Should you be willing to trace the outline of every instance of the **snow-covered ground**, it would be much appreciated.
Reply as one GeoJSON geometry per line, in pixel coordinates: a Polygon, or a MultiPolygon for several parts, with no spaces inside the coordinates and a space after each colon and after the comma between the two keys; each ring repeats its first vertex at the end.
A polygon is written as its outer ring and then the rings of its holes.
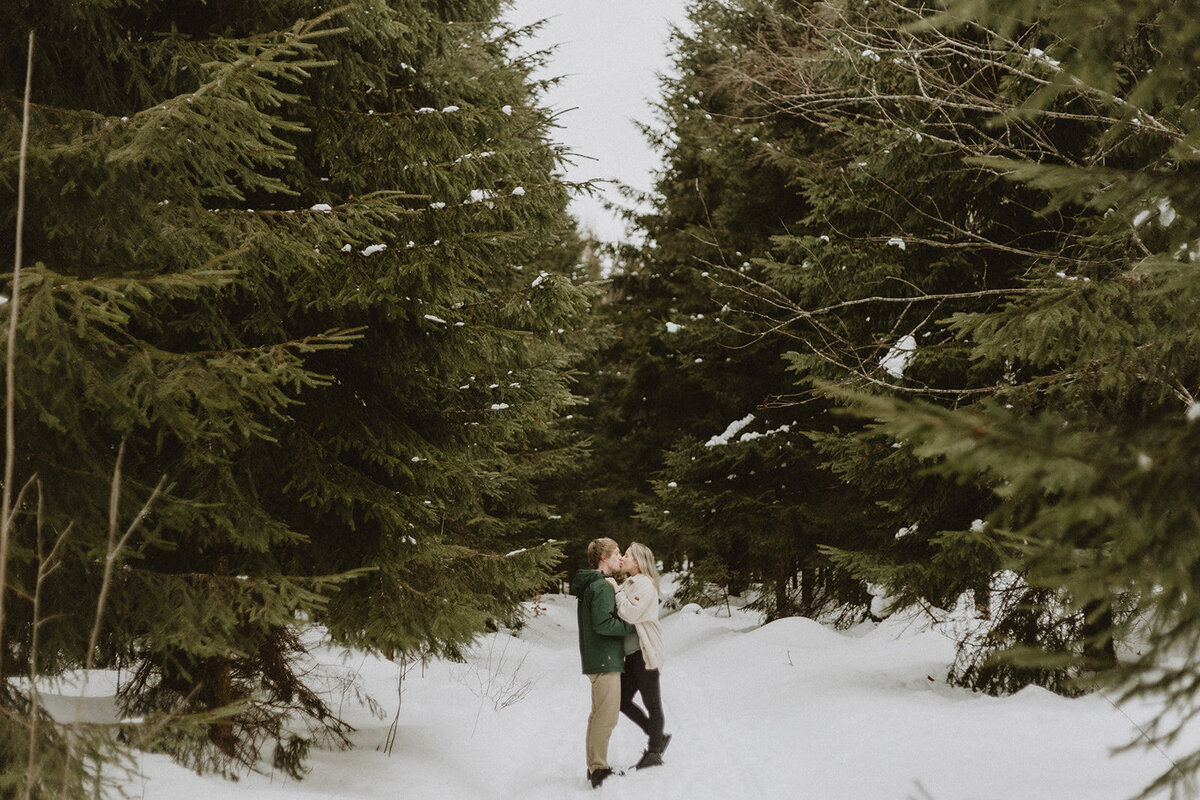
{"type": "MultiPolygon", "coordinates": [[[[686,609],[663,618],[668,659],[661,676],[668,730],[674,736],[663,766],[612,778],[596,792],[585,781],[584,730],[589,709],[588,681],[579,673],[574,598],[548,594],[520,633],[501,632],[484,638],[465,664],[434,662],[411,669],[405,678],[394,748],[390,756],[383,750],[397,702],[398,663],[329,649],[317,653],[333,674],[351,673],[386,710],[387,718],[374,717],[340,689],[333,702],[357,729],[353,751],[314,751],[309,776],[300,783],[268,770],[233,782],[189,772],[160,755],[138,756],[140,774],[124,786],[128,797],[149,800],[208,800],[510,798],[527,800],[587,797],[666,799],[811,798],[815,800],[985,800],[1120,800],[1136,794],[1169,766],[1165,755],[1153,749],[1112,756],[1111,752],[1136,734],[1132,720],[1151,716],[1145,706],[1119,710],[1099,695],[1068,700],[1034,688],[1000,699],[950,687],[942,680],[952,656],[951,640],[910,616],[839,632],[798,617],[761,626],[751,613],[686,609]]],[[[645,742],[639,731],[624,718],[611,739],[610,759],[616,767],[636,763],[645,742]]],[[[1180,748],[1200,747],[1197,737],[1180,748]]]]}

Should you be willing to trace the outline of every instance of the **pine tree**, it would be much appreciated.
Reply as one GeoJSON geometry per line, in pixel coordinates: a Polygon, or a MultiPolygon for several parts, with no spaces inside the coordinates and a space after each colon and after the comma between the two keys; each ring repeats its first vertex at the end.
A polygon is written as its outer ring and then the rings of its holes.
{"type": "MultiPolygon", "coordinates": [[[[821,7],[825,16],[782,18],[737,70],[757,119],[796,115],[829,132],[815,161],[810,139],[776,148],[782,158],[793,157],[817,213],[778,239],[767,287],[754,296],[784,306],[777,318],[804,348],[792,359],[801,377],[818,378],[822,391],[886,422],[855,438],[817,437],[836,470],[893,514],[919,520],[917,538],[906,523],[898,540],[881,526],[873,551],[834,553],[840,564],[909,595],[948,599],[967,587],[992,604],[993,616],[963,648],[953,678],[995,692],[1035,682],[1070,694],[1091,687],[1112,667],[1130,693],[1160,691],[1176,706],[1194,703],[1187,670],[1169,666],[1194,650],[1194,549],[1186,532],[1194,528],[1193,460],[1196,383],[1194,332],[1195,191],[1187,175],[1195,159],[1194,24],[1173,3],[1126,6],[1028,3],[959,4],[937,24],[912,24],[935,12],[916,5],[821,7]],[[896,344],[917,322],[936,334],[904,355],[896,344]],[[961,482],[967,488],[961,509],[928,493],[961,482]],[[1142,657],[1119,659],[1119,646],[1133,632],[1142,657]],[[875,291],[898,277],[917,291],[875,291]],[[908,464],[926,469],[917,479],[900,480],[908,464]]],[[[1190,756],[1159,783],[1191,774],[1200,760],[1190,756]]],[[[1161,718],[1151,739],[1162,743],[1178,728],[1161,718]]]]}
{"type": "Polygon", "coordinates": [[[628,355],[619,364],[626,378],[607,387],[622,413],[617,434],[639,480],[630,496],[649,539],[668,560],[692,562],[684,592],[702,595],[712,580],[737,592],[759,585],[762,609],[770,616],[811,610],[818,570],[832,571],[817,552],[813,521],[840,493],[826,480],[813,481],[813,451],[807,440],[788,440],[787,429],[810,411],[777,401],[792,390],[778,342],[763,338],[756,322],[728,314],[743,292],[728,275],[751,279],[759,274],[758,260],[805,207],[778,164],[755,155],[762,126],[736,118],[737,96],[726,88],[723,70],[755,37],[769,7],[728,8],[722,3],[698,3],[691,9],[694,31],[675,33],[677,78],[665,81],[660,113],[667,131],[656,139],[667,163],[655,187],[653,211],[637,220],[650,239],[645,249],[624,252],[623,272],[614,282],[614,309],[635,324],[623,324],[628,355]],[[722,448],[703,446],[736,420],[754,417],[743,435],[745,443],[765,434],[769,439],[750,445],[737,440],[722,448]]]}
{"type": "MultiPolygon", "coordinates": [[[[1000,566],[1028,570],[1020,547],[982,519],[998,505],[987,476],[933,472],[908,442],[829,413],[845,401],[844,386],[885,396],[924,396],[943,406],[961,406],[1011,385],[1029,365],[1015,368],[1006,353],[973,348],[950,321],[952,315],[995,309],[1004,298],[1040,291],[1025,281],[1061,248],[1088,240],[1096,215],[1056,207],[1043,214],[1048,195],[1041,185],[1008,183],[998,158],[1078,163],[1102,132],[1087,95],[1051,97],[1051,112],[1034,120],[1016,114],[1024,99],[1044,88],[1056,65],[1045,53],[1054,36],[1030,26],[1010,38],[978,26],[946,31],[909,27],[926,13],[920,5],[710,4],[696,5],[697,33],[682,45],[681,79],[665,103],[671,127],[669,168],[660,185],[665,212],[646,220],[656,244],[646,263],[667,264],[679,254],[681,269],[656,275],[716,277],[699,301],[724,305],[722,316],[769,361],[784,348],[762,343],[781,334],[798,349],[787,358],[802,387],[824,387],[788,423],[803,434],[787,444],[808,485],[822,488],[793,509],[792,519],[808,519],[806,539],[859,578],[885,586],[894,601],[951,604],[964,592],[973,592],[979,614],[991,613],[994,595],[1018,599],[997,609],[990,642],[966,641],[953,679],[998,691],[1036,681],[1068,692],[1071,670],[999,666],[989,659],[1005,636],[1018,632],[1024,644],[1044,651],[1078,647],[1088,627],[1056,613],[1061,599],[1040,589],[997,591],[1000,566]],[[721,238],[743,244],[749,260],[730,260],[721,238]],[[1030,617],[1023,608],[1031,603],[1042,611],[1030,617]]],[[[658,502],[642,503],[642,518],[699,552],[725,551],[712,564],[721,580],[759,578],[765,570],[789,573],[788,544],[766,549],[756,501],[787,478],[757,470],[758,443],[715,454],[694,434],[665,456],[672,469],[660,474],[658,502]],[[754,473],[749,487],[705,491],[718,477],[754,473]],[[741,450],[746,469],[734,469],[729,455],[741,450]],[[740,520],[753,520],[741,538],[733,534],[740,520]],[[701,487],[683,487],[682,476],[700,478],[701,487]]],[[[738,376],[744,389],[771,372],[742,351],[724,374],[738,376]]],[[[802,395],[769,379],[755,388],[784,402],[802,395]]],[[[682,361],[703,359],[702,334],[692,327],[682,361]]],[[[776,419],[751,435],[777,429],[786,417],[775,409],[776,419]]],[[[711,416],[709,436],[724,427],[711,416]]]]}
{"type": "MultiPolygon", "coordinates": [[[[768,12],[755,39],[724,67],[724,81],[739,99],[738,115],[759,125],[759,157],[775,162],[804,201],[805,213],[776,238],[753,279],[726,273],[743,294],[735,309],[773,336],[784,336],[797,348],[786,356],[800,384],[796,397],[813,402],[803,389],[814,385],[851,386],[860,391],[927,397],[942,404],[959,404],[988,389],[1003,371],[1001,359],[971,361],[944,321],[956,309],[986,308],[1020,279],[1050,225],[1030,208],[1039,202],[1034,193],[1018,191],[988,169],[963,165],[964,158],[1037,147],[1064,135],[1050,126],[995,135],[992,122],[1006,109],[1005,82],[1021,82],[998,69],[981,73],[977,62],[993,55],[986,37],[970,31],[955,38],[904,29],[919,16],[919,6],[826,4],[818,10],[792,4],[768,12]]],[[[855,541],[827,537],[829,557],[856,576],[885,588],[896,606],[917,601],[951,605],[964,590],[983,596],[1004,549],[973,525],[992,506],[983,487],[958,485],[926,472],[903,444],[818,410],[808,431],[825,465],[848,490],[838,524],[860,533],[855,541]]],[[[1025,53],[1008,53],[1018,67],[1025,53]]]]}
{"type": "MultiPolygon", "coordinates": [[[[733,119],[758,125],[759,157],[778,166],[802,199],[803,212],[749,276],[725,269],[724,280],[742,294],[734,309],[746,330],[786,336],[799,347],[787,357],[803,387],[815,382],[830,401],[845,402],[839,386],[890,396],[924,396],[939,404],[961,405],[1010,383],[1016,374],[1005,353],[972,350],[948,322],[951,314],[994,308],[998,299],[1035,291],[1022,281],[1064,242],[1079,242],[1089,235],[1093,214],[1040,213],[1047,197],[1040,187],[1005,183],[997,157],[1077,162],[1098,134],[1097,120],[1087,113],[1087,98],[1057,97],[1052,112],[1032,122],[1014,115],[1023,98],[1043,87],[1054,66],[1044,55],[1047,34],[1023,28],[1020,43],[977,27],[947,33],[905,26],[920,19],[921,5],[793,5],[741,4],[759,14],[755,35],[717,70],[719,84],[739,99],[733,119]]],[[[828,469],[847,487],[839,524],[861,536],[839,542],[832,527],[825,534],[826,551],[835,562],[867,581],[884,585],[897,602],[953,603],[964,590],[974,592],[981,612],[988,613],[994,573],[1002,564],[1025,570],[1020,549],[981,520],[998,502],[988,495],[989,482],[977,475],[929,473],[905,440],[836,421],[817,408],[806,427],[828,469]]],[[[971,659],[992,654],[995,646],[966,642],[964,664],[952,678],[996,690],[1034,681],[1065,689],[1060,670],[979,672],[971,659]]],[[[1080,626],[1065,626],[1052,614],[1025,632],[1026,644],[1044,649],[1080,639],[1080,626]]],[[[1024,612],[1017,603],[993,622],[998,632],[1024,612]]],[[[1056,601],[1043,595],[1039,607],[1052,612],[1056,601]]]]}
{"type": "MultiPolygon", "coordinates": [[[[1058,668],[1092,686],[1096,670],[1109,668],[1128,694],[1156,693],[1173,709],[1153,724],[1149,741],[1168,741],[1197,704],[1188,666],[1200,629],[1194,609],[1196,553],[1195,461],[1198,375],[1195,344],[1197,196],[1190,172],[1195,169],[1197,133],[1195,55],[1200,26],[1177,4],[1007,3],[953,6],[953,14],[1010,37],[1035,25],[1048,45],[1030,53],[1048,79],[1021,99],[1022,114],[1035,120],[1052,117],[1065,102],[1087,110],[1092,129],[1076,160],[1056,163],[1013,155],[986,163],[1019,183],[1048,193],[1050,210],[1082,220],[1076,236],[1062,237],[1028,279],[1038,291],[1014,297],[990,313],[958,316],[953,326],[978,358],[1005,358],[1012,366],[1012,381],[995,398],[952,413],[918,405],[873,404],[890,432],[909,440],[955,475],[987,476],[1001,502],[989,521],[1020,550],[1025,593],[1043,595],[1035,630],[1068,630],[1052,657],[1018,648],[1028,669],[1058,668]],[[1121,642],[1137,642],[1137,655],[1118,652],[1121,642]]],[[[1196,774],[1200,753],[1177,761],[1149,792],[1196,774]]],[[[1003,630],[992,645],[1004,650],[1027,642],[1003,630]]]]}
{"type": "MultiPolygon", "coordinates": [[[[214,711],[200,740],[184,725],[158,743],[198,765],[255,761],[273,743],[277,765],[297,774],[310,741],[347,730],[297,674],[298,620],[320,621],[336,642],[381,651],[453,653],[495,620],[513,621],[520,603],[545,582],[557,549],[542,544],[549,511],[534,487],[578,455],[578,444],[555,423],[575,402],[566,379],[584,298],[565,275],[527,270],[569,228],[549,125],[525,66],[508,56],[513,34],[494,24],[498,4],[361,3],[335,12],[283,3],[19,5],[0,11],[2,61],[23,65],[25,31],[37,30],[33,132],[18,354],[18,486],[36,474],[43,504],[19,507],[3,629],[6,674],[27,672],[33,619],[26,599],[36,571],[35,527],[63,536],[63,567],[45,590],[46,627],[36,671],[51,673],[82,665],[127,664],[135,673],[122,695],[130,711],[214,711]],[[87,646],[103,563],[110,554],[118,565],[94,650],[87,646]],[[112,546],[142,507],[148,512],[122,548],[112,546]],[[289,733],[288,718],[310,720],[309,735],[289,733]]],[[[0,140],[15,153],[17,70],[6,68],[0,140]]],[[[15,161],[6,157],[3,178],[5,251],[11,251],[15,161]]]]}

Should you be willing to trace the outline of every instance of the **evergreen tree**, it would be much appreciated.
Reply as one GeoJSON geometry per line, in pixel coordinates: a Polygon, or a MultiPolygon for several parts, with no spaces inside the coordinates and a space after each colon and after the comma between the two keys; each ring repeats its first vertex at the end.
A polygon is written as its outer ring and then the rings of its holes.
{"type": "MultiPolygon", "coordinates": [[[[755,38],[723,70],[724,82],[739,99],[738,115],[759,124],[759,156],[776,163],[805,202],[806,212],[776,238],[758,276],[726,275],[743,293],[735,308],[773,336],[785,336],[797,348],[786,356],[802,387],[797,397],[813,402],[803,390],[815,383],[881,393],[927,397],[940,404],[960,404],[989,389],[1004,370],[1000,359],[971,361],[944,321],[953,311],[989,307],[1020,279],[1059,219],[1043,220],[1036,214],[1037,194],[1015,189],[992,170],[963,164],[963,158],[1046,146],[1072,132],[1017,124],[1002,136],[993,131],[995,117],[1006,110],[1008,84],[1022,81],[999,70],[980,72],[979,60],[1008,58],[1019,66],[1027,53],[995,53],[985,34],[969,30],[954,38],[904,28],[921,14],[919,4],[847,5],[784,4],[768,13],[755,38]]],[[[895,606],[917,601],[951,605],[963,591],[974,591],[985,609],[989,578],[1003,557],[1003,547],[973,524],[992,506],[983,487],[960,485],[923,471],[909,448],[843,418],[831,420],[827,411],[814,414],[808,431],[826,468],[848,489],[837,523],[860,534],[855,540],[826,536],[830,558],[855,575],[886,590],[895,606]]]]}
{"type": "MultiPolygon", "coordinates": [[[[996,692],[1035,682],[1067,693],[1087,689],[1110,668],[1130,692],[1160,691],[1177,706],[1195,704],[1184,659],[1195,649],[1193,528],[1196,514],[1192,475],[1196,386],[1194,327],[1195,191],[1187,175],[1195,160],[1194,24],[1172,3],[1125,6],[1016,3],[957,6],[935,26],[920,23],[935,12],[918,5],[788,7],[728,73],[755,121],[798,116],[826,135],[772,143],[772,156],[793,168],[813,211],[779,238],[748,311],[777,302],[776,328],[802,345],[791,359],[799,376],[830,396],[886,421],[852,439],[815,432],[832,468],[877,503],[876,544],[865,552],[833,551],[838,563],[907,597],[948,601],[970,588],[993,615],[961,649],[953,678],[996,692]],[[1142,657],[1117,659],[1132,624],[1142,657]]],[[[1179,725],[1159,719],[1150,738],[1166,742],[1179,725]]],[[[1193,755],[1159,783],[1192,774],[1200,758],[1193,755]]]]}
{"type": "Polygon", "coordinates": [[[815,453],[807,441],[786,433],[798,418],[807,419],[814,411],[778,399],[792,392],[778,341],[763,338],[760,322],[730,314],[745,292],[736,280],[751,281],[761,274],[757,259],[770,251],[771,239],[804,213],[805,201],[788,183],[788,173],[758,151],[763,125],[737,117],[738,95],[728,89],[725,69],[754,40],[768,15],[769,3],[735,8],[711,1],[691,7],[692,32],[675,32],[677,78],[666,80],[660,110],[666,132],[656,139],[667,163],[655,187],[652,212],[637,220],[649,237],[645,249],[624,252],[623,272],[614,282],[614,310],[635,322],[622,330],[636,330],[621,368],[627,377],[609,388],[622,410],[621,442],[633,458],[639,482],[631,496],[648,536],[668,560],[691,562],[684,587],[685,596],[701,596],[713,581],[737,593],[761,584],[760,605],[769,616],[814,612],[818,569],[823,580],[834,575],[817,551],[814,531],[828,527],[828,519],[816,524],[842,493],[827,477],[814,475],[815,453]],[[704,447],[735,421],[750,419],[747,427],[724,447],[704,447]]]}
{"type": "Polygon", "coordinates": [[[263,745],[275,744],[275,764],[296,774],[313,737],[344,735],[345,727],[297,674],[298,620],[320,621],[336,642],[382,651],[453,653],[494,620],[513,620],[519,602],[541,587],[558,554],[543,542],[550,510],[534,491],[538,481],[578,458],[578,444],[555,423],[574,402],[566,378],[584,298],[567,276],[529,267],[569,226],[549,125],[525,66],[508,55],[513,34],[495,25],[497,3],[367,2],[326,14],[310,3],[9,4],[0,13],[0,56],[3,60],[4,252],[12,251],[19,86],[26,31],[36,30],[35,95],[19,338],[15,487],[36,476],[41,500],[17,507],[3,630],[4,673],[52,672],[83,665],[126,664],[135,674],[122,693],[130,711],[208,712],[204,739],[175,727],[158,743],[198,765],[257,761],[263,745]],[[42,647],[31,665],[37,529],[62,538],[62,567],[43,588],[42,647]],[[113,576],[94,648],[88,643],[105,574],[113,576]],[[309,734],[296,734],[287,719],[310,720],[309,734]]]}
{"type": "MultiPolygon", "coordinates": [[[[1195,344],[1197,201],[1194,180],[1198,128],[1195,44],[1200,26],[1176,3],[1005,3],[953,6],[954,15],[1010,37],[1035,25],[1048,45],[1028,54],[1047,78],[1040,89],[1021,97],[1021,114],[1035,120],[1052,118],[1065,101],[1085,108],[1094,132],[1080,148],[1081,158],[1057,163],[1014,155],[987,165],[1049,195],[1049,208],[1087,221],[1076,237],[1064,237],[1028,277],[1035,292],[1019,295],[990,312],[956,316],[953,327],[979,359],[1005,358],[1012,366],[1012,382],[993,399],[951,412],[920,405],[874,403],[869,407],[890,432],[912,442],[954,475],[987,476],[1001,501],[989,520],[1021,554],[1023,592],[1052,599],[1036,607],[1039,630],[1070,629],[1071,637],[1051,655],[1025,652],[1022,663],[1033,669],[1052,667],[1085,677],[1106,666],[1129,694],[1157,693],[1173,711],[1155,721],[1148,738],[1154,744],[1170,740],[1197,706],[1190,660],[1200,631],[1195,606],[1196,465],[1198,370],[1195,344]],[[1137,643],[1136,655],[1118,651],[1122,641],[1137,643]]],[[[1195,775],[1200,753],[1181,758],[1148,792],[1195,775]]],[[[991,645],[1002,650],[1024,642],[1002,630],[991,645]]]]}
{"type": "MultiPolygon", "coordinates": [[[[919,4],[851,5],[739,4],[758,13],[754,36],[718,69],[718,84],[738,99],[733,118],[758,125],[759,157],[776,165],[803,200],[803,215],[776,237],[757,274],[725,269],[722,279],[741,295],[734,307],[747,331],[784,335],[799,347],[787,357],[802,385],[816,384],[831,401],[844,402],[843,386],[884,396],[924,396],[937,405],[963,405],[984,394],[1003,394],[1019,373],[1006,353],[970,348],[948,321],[953,313],[989,310],[1002,298],[1038,291],[1023,281],[1057,253],[1091,234],[1095,213],[1040,212],[1048,197],[1040,187],[1006,183],[998,157],[1076,163],[1101,133],[1084,96],[1058,96],[1049,114],[1032,121],[1014,115],[1024,98],[1041,89],[1054,66],[1038,45],[1051,38],[1035,29],[1022,29],[1020,43],[975,26],[946,32],[908,27],[925,13],[919,4]]],[[[834,562],[870,582],[884,585],[895,602],[953,603],[964,590],[974,592],[980,613],[989,614],[999,566],[1027,570],[1020,548],[981,520],[997,504],[983,475],[930,473],[906,440],[833,420],[817,406],[804,428],[828,469],[846,486],[837,525],[859,534],[856,540],[829,526],[819,538],[834,562]]],[[[1006,635],[1041,651],[1081,645],[1086,627],[1057,613],[1061,598],[1005,583],[1005,603],[982,641],[965,641],[953,679],[997,691],[1034,681],[1067,691],[1070,670],[998,666],[988,659],[1006,635]]]]}
{"type": "MultiPolygon", "coordinates": [[[[895,602],[953,603],[965,591],[973,592],[979,614],[997,613],[980,641],[965,641],[953,679],[998,691],[1033,681],[1069,692],[1072,670],[999,664],[989,658],[1008,636],[1041,651],[1082,647],[1094,656],[1085,625],[1062,609],[1058,593],[997,578],[1001,565],[1027,572],[1022,550],[984,517],[999,504],[985,475],[932,471],[907,441],[829,414],[848,388],[886,396],[923,396],[939,406],[963,406],[1043,369],[1027,362],[1017,367],[1007,353],[973,348],[950,321],[953,314],[995,310],[1004,299],[1040,291],[1027,278],[1091,236],[1099,215],[1056,206],[1043,214],[1048,195],[1041,185],[1008,183],[1002,158],[1077,164],[1102,137],[1104,121],[1092,113],[1093,98],[1080,92],[1051,97],[1049,114],[1026,119],[1016,111],[1055,76],[1053,60],[1045,56],[1054,36],[1029,25],[1010,38],[979,26],[946,31],[911,26],[928,13],[921,5],[698,3],[692,8],[698,31],[681,46],[680,81],[663,105],[671,115],[668,168],[660,187],[664,208],[693,212],[647,218],[656,245],[646,263],[671,263],[670,235],[678,233],[685,247],[680,273],[712,279],[699,301],[723,306],[723,319],[747,338],[713,338],[725,346],[750,342],[769,360],[780,353],[780,333],[797,348],[787,359],[802,388],[816,384],[822,391],[749,434],[778,430],[788,419],[790,457],[777,459],[819,490],[797,502],[789,518],[805,520],[806,540],[856,576],[884,586],[895,602]],[[740,236],[751,258],[740,263],[719,246],[740,236]]],[[[712,573],[738,584],[767,572],[786,576],[795,565],[786,536],[773,539],[756,504],[789,481],[782,475],[758,471],[761,441],[723,451],[697,445],[725,425],[712,416],[709,433],[679,444],[657,484],[659,502],[642,504],[642,518],[715,559],[712,573]],[[756,475],[742,488],[710,489],[719,477],[756,475]],[[729,458],[740,451],[746,459],[737,470],[729,458]],[[683,476],[702,485],[683,488],[683,476]]],[[[746,389],[769,374],[743,348],[724,372],[746,389]]],[[[754,387],[786,403],[799,396],[776,378],[754,387]]]]}

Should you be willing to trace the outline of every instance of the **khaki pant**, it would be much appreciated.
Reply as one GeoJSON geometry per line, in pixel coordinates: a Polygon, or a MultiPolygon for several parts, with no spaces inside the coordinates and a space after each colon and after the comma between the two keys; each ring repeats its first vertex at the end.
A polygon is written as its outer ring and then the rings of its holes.
{"type": "Polygon", "coordinates": [[[621,696],[620,672],[587,675],[591,683],[592,707],[588,720],[586,743],[588,770],[592,771],[609,767],[607,756],[609,740],[618,720],[621,696]]]}

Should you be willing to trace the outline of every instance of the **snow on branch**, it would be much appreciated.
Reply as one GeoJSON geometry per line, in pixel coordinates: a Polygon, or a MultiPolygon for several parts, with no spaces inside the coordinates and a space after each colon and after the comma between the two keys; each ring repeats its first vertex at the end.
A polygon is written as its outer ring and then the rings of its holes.
{"type": "Polygon", "coordinates": [[[705,444],[706,447],[721,446],[726,445],[746,427],[755,420],[754,414],[749,414],[740,419],[730,423],[722,434],[710,438],[705,444]]]}
{"type": "Polygon", "coordinates": [[[907,367],[916,351],[917,344],[914,336],[909,334],[900,338],[879,363],[886,372],[896,378],[902,378],[907,367]]]}

